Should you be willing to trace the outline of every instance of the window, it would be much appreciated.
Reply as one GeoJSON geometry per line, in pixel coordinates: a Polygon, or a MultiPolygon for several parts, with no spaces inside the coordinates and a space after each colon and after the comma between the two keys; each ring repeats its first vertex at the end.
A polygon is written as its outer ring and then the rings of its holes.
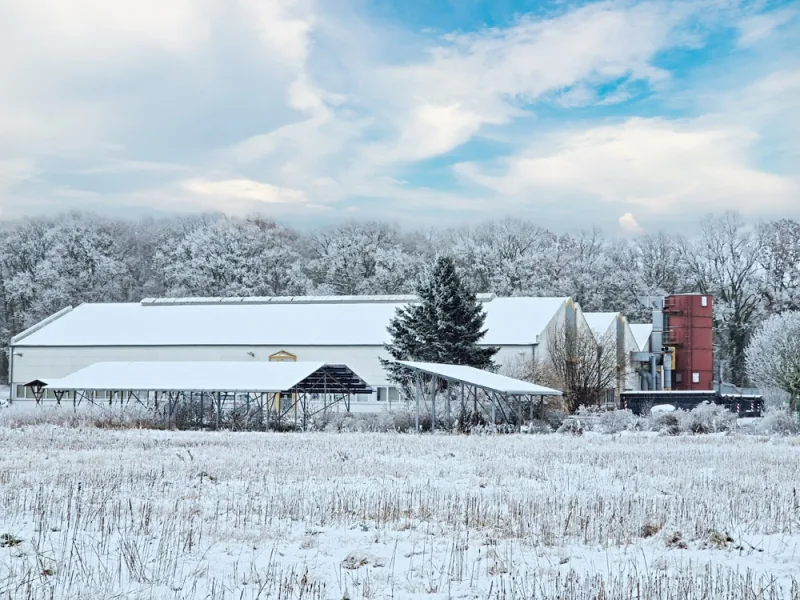
{"type": "Polygon", "coordinates": [[[25,396],[25,386],[21,385],[17,385],[16,388],[16,398],[24,398],[25,396]]]}
{"type": "Polygon", "coordinates": [[[399,395],[398,388],[391,386],[381,386],[376,388],[377,394],[377,398],[376,398],[378,402],[395,402],[399,401],[399,395]]]}
{"type": "Polygon", "coordinates": [[[707,296],[702,296],[701,299],[701,303],[702,307],[707,307],[708,305],[708,300],[707,296]]]}
{"type": "Polygon", "coordinates": [[[692,375],[692,382],[695,383],[700,383],[700,373],[696,372],[695,371],[692,375]]]}

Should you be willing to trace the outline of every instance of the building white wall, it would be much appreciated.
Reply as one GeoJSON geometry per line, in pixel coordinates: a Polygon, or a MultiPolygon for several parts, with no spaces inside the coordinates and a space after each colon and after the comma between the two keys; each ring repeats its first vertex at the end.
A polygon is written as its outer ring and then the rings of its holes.
{"type": "Polygon", "coordinates": [[[638,344],[626,318],[626,323],[624,328],[625,334],[625,349],[627,364],[627,373],[625,390],[639,391],[641,387],[640,379],[636,371],[639,363],[634,363],[631,359],[631,352],[639,352],[638,344]]]}
{"type": "MultiPolygon", "coordinates": [[[[565,302],[553,316],[544,330],[538,336],[538,344],[535,348],[535,355],[537,360],[544,360],[547,358],[548,346],[548,341],[551,335],[557,335],[562,333],[566,318],[567,304],[565,302]]],[[[580,312],[579,306],[572,304],[578,313],[580,312]]],[[[581,323],[581,318],[578,318],[578,322],[581,323]]],[[[569,303],[573,302],[570,299],[569,303]]]]}

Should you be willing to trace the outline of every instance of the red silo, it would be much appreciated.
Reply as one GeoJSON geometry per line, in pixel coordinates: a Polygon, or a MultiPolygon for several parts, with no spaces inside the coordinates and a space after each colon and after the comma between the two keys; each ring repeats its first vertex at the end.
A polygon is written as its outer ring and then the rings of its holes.
{"type": "Polygon", "coordinates": [[[675,348],[675,367],[673,375],[673,390],[713,390],[713,299],[711,295],[686,294],[667,296],[664,311],[666,319],[665,345],[675,348]]]}

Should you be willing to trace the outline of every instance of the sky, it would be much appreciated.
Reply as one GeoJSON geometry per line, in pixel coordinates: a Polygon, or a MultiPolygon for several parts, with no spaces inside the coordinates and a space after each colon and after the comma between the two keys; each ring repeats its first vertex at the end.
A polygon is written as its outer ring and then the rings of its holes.
{"type": "Polygon", "coordinates": [[[82,210],[117,216],[213,211],[239,216],[261,213],[295,226],[312,227],[348,220],[380,219],[421,226],[440,226],[509,216],[530,219],[560,232],[595,227],[622,234],[692,227],[703,214],[736,209],[752,220],[800,216],[800,2],[741,2],[730,0],[592,2],[511,0],[25,0],[0,0],[0,219],[82,210]]]}

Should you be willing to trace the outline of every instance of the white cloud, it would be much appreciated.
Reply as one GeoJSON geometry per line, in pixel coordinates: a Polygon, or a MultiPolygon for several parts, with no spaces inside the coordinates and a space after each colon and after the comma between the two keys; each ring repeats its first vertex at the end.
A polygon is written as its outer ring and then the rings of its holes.
{"type": "MultiPolygon", "coordinates": [[[[682,120],[630,119],[619,122],[592,121],[548,133],[535,115],[543,103],[565,112],[574,108],[626,102],[642,89],[675,91],[669,72],[657,67],[655,58],[669,48],[702,44],[704,23],[734,25],[738,7],[723,15],[726,0],[687,2],[610,0],[561,10],[557,16],[523,17],[508,27],[432,38],[388,28],[357,15],[357,6],[305,0],[122,0],[110,3],[97,0],[12,0],[0,5],[0,157],[23,157],[26,168],[6,177],[7,187],[36,175],[37,207],[45,205],[49,189],[54,207],[66,208],[65,199],[153,203],[186,209],[301,211],[357,200],[359,209],[375,217],[439,209],[482,213],[559,199],[617,205],[609,215],[631,211],[619,225],[630,228],[638,217],[670,207],[746,207],[749,198],[773,207],[785,206],[797,189],[796,178],[769,173],[758,164],[755,149],[781,136],[781,155],[789,157],[800,131],[794,108],[800,95],[795,61],[736,96],[717,100],[697,110],[704,117],[682,120]],[[457,166],[463,187],[415,177],[418,163],[443,155],[481,135],[502,140],[511,154],[505,161],[486,158],[457,166]],[[124,183],[118,192],[107,190],[117,176],[124,183]],[[91,187],[92,178],[102,179],[101,194],[91,187]],[[48,182],[48,164],[56,163],[52,184],[48,182]]],[[[740,22],[741,44],[757,45],[789,21],[780,12],[740,22]]]]}
{"type": "Polygon", "coordinates": [[[448,106],[426,104],[416,108],[410,121],[400,133],[399,139],[393,145],[393,149],[380,151],[374,157],[376,161],[395,162],[416,161],[444,154],[469,140],[487,119],[465,108],[459,102],[448,106]]]}
{"type": "Polygon", "coordinates": [[[186,190],[198,195],[218,198],[221,202],[232,199],[239,199],[250,200],[266,204],[293,204],[306,202],[307,198],[304,192],[299,190],[284,188],[269,184],[246,179],[234,179],[213,181],[202,179],[193,179],[182,182],[182,187],[186,190]]]}
{"type": "MultiPolygon", "coordinates": [[[[478,33],[449,36],[440,44],[428,49],[429,59],[419,63],[384,70],[376,81],[390,106],[397,108],[394,125],[400,148],[414,148],[417,152],[396,152],[395,140],[388,143],[385,152],[388,157],[424,158],[444,154],[473,137],[485,125],[501,125],[529,113],[521,107],[575,86],[570,92],[558,95],[557,100],[571,105],[600,102],[592,88],[598,83],[623,78],[656,82],[667,78],[668,74],[651,63],[655,55],[666,48],[695,41],[682,33],[682,26],[708,4],[649,2],[631,5],[614,2],[600,2],[583,7],[554,18],[542,20],[524,19],[510,28],[486,30],[478,33]]],[[[618,94],[621,102],[628,94],[618,94]]]]}
{"type": "Polygon", "coordinates": [[[238,0],[239,4],[250,22],[257,32],[259,40],[265,49],[267,58],[270,54],[279,56],[297,66],[305,65],[309,52],[309,35],[313,27],[313,0],[238,0]]]}
{"type": "Polygon", "coordinates": [[[0,159],[0,187],[4,186],[8,186],[15,183],[29,179],[34,175],[35,170],[31,161],[24,159],[12,159],[4,160],[0,159]]]}
{"type": "Polygon", "coordinates": [[[592,198],[610,204],[622,204],[649,213],[663,213],[679,210],[710,210],[730,209],[748,212],[755,210],[795,208],[799,186],[796,179],[768,173],[751,165],[748,159],[748,148],[759,138],[756,133],[743,127],[711,128],[702,119],[678,121],[636,118],[614,125],[599,126],[580,131],[566,131],[553,136],[545,142],[501,163],[500,174],[488,173],[480,165],[465,163],[455,167],[461,175],[505,195],[519,198],[528,197],[535,192],[567,197],[574,200],[592,198]]]}
{"type": "Polygon", "coordinates": [[[0,30],[3,34],[3,47],[13,45],[24,54],[20,58],[49,55],[50,59],[64,59],[80,55],[92,57],[96,61],[117,60],[137,50],[145,48],[181,52],[186,51],[207,36],[209,29],[208,15],[204,13],[209,4],[200,0],[117,0],[111,3],[100,0],[33,0],[13,1],[0,3],[0,30]],[[46,43],[38,47],[29,36],[46,43]],[[58,56],[52,53],[57,47],[58,56]]]}
{"type": "Polygon", "coordinates": [[[486,126],[502,127],[517,118],[531,115],[529,103],[539,101],[569,87],[587,92],[573,93],[571,101],[579,104],[624,101],[631,94],[624,88],[611,99],[595,97],[594,85],[626,76],[629,80],[663,81],[668,74],[652,65],[654,55],[666,48],[695,41],[682,34],[683,25],[707,5],[646,2],[634,5],[603,1],[544,20],[526,18],[508,28],[447,37],[417,49],[423,49],[422,59],[397,66],[374,64],[370,59],[378,52],[370,46],[348,55],[350,69],[343,79],[356,85],[346,96],[325,91],[307,73],[293,84],[288,93],[289,105],[308,114],[306,119],[246,138],[226,155],[238,165],[257,165],[275,175],[275,183],[308,190],[312,197],[319,192],[327,202],[358,194],[378,198],[405,198],[409,187],[395,179],[397,171],[415,162],[444,155],[481,133],[486,126]],[[337,183],[320,187],[319,180],[337,183]]]}
{"type": "Polygon", "coordinates": [[[772,34],[774,30],[788,23],[795,18],[798,14],[797,10],[785,9],[764,14],[759,14],[743,19],[739,22],[738,27],[740,33],[738,44],[741,47],[750,47],[763,40],[772,34]]]}
{"type": "Polygon", "coordinates": [[[632,234],[635,234],[643,232],[643,229],[638,222],[633,213],[628,212],[621,216],[618,220],[619,225],[624,232],[632,234]]]}

